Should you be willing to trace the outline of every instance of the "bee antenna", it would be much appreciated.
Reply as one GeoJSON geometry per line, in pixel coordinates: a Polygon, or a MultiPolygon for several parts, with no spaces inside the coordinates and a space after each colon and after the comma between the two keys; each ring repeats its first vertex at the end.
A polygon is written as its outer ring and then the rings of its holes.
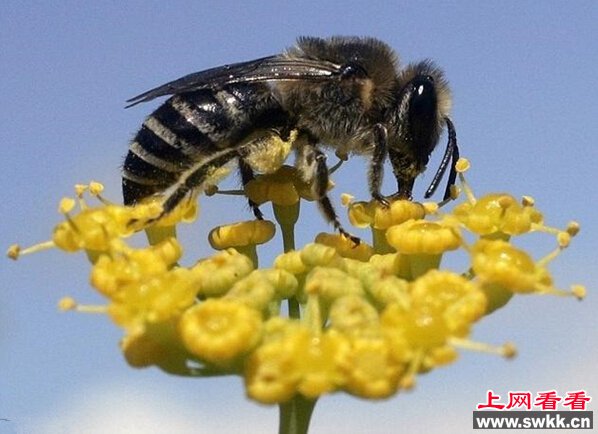
{"type": "Polygon", "coordinates": [[[443,200],[450,198],[450,189],[455,183],[457,173],[455,167],[456,162],[459,158],[459,151],[457,143],[456,133],[453,122],[448,117],[444,117],[448,131],[448,140],[446,149],[442,160],[439,167],[424,196],[426,199],[432,196],[436,190],[447,168],[450,160],[451,162],[451,168],[443,200]]]}

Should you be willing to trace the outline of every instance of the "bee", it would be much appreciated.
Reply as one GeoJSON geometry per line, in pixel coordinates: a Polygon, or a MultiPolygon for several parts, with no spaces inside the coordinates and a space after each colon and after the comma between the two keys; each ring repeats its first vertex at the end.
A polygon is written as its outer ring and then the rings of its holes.
{"type": "MultiPolygon", "coordinates": [[[[185,198],[202,189],[213,171],[235,161],[244,185],[253,179],[256,169],[253,157],[273,136],[286,141],[293,137],[297,168],[304,180],[311,183],[322,214],[341,233],[359,242],[345,231],[327,194],[329,173],[323,148],[330,148],[342,155],[355,154],[369,157],[368,184],[371,197],[387,207],[389,199],[381,194],[384,161],[389,158],[397,184],[397,192],[388,198],[411,199],[415,178],[423,172],[445,126],[448,131],[448,141],[442,161],[425,194],[426,199],[433,195],[450,163],[450,172],[444,198],[448,198],[456,177],[455,164],[459,155],[454,125],[449,117],[451,98],[449,87],[442,71],[430,59],[401,67],[394,51],[382,41],[368,37],[300,37],[294,46],[280,54],[249,61],[226,65],[190,74],[150,90],[128,100],[129,107],[167,95],[171,97],[146,118],[130,145],[123,167],[122,184],[125,205],[132,205],[149,196],[163,195],[163,215],[169,213],[185,198]]],[[[249,201],[257,219],[263,217],[257,205],[249,201]]]]}

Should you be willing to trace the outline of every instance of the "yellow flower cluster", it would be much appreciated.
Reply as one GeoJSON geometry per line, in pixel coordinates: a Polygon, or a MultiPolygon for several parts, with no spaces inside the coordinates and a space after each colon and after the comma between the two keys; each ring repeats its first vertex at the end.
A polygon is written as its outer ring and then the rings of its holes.
{"type": "Polygon", "coordinates": [[[193,201],[187,202],[164,220],[154,221],[162,209],[156,201],[129,208],[110,204],[101,197],[99,183],[76,187],[80,210],[74,214],[75,199],[63,199],[59,209],[66,219],[56,227],[51,241],[22,251],[17,245],[9,248],[10,257],[53,246],[66,251],[87,250],[92,260],[91,285],[108,299],[106,307],[81,306],[68,297],[60,301],[61,310],[104,311],[126,331],[120,345],[129,364],[135,367],[157,366],[169,373],[190,376],[237,374],[243,376],[248,396],[262,403],[284,403],[299,395],[312,400],[324,394],[340,391],[371,399],[384,398],[415,384],[416,375],[456,361],[458,348],[480,348],[506,356],[515,354],[512,345],[494,347],[469,341],[471,329],[481,318],[507,303],[513,294],[539,293],[584,295],[584,287],[575,284],[570,292],[554,288],[547,266],[580,230],[574,221],[563,230],[548,227],[528,196],[520,204],[509,194],[491,194],[476,200],[462,173],[469,164],[461,159],[459,178],[467,199],[446,213],[439,205],[398,200],[385,207],[376,202],[353,202],[349,195],[343,198],[351,224],[372,230],[372,244],[363,241],[358,245],[343,236],[323,233],[302,248],[295,250],[293,231],[301,198],[312,199],[310,186],[298,178],[296,171],[284,165],[277,172],[259,176],[247,186],[247,195],[256,203],[272,202],[285,247],[270,267],[258,267],[257,245],[272,242],[277,224],[260,220],[223,225],[212,230],[207,240],[219,252],[188,267],[178,264],[184,252],[172,229],[155,229],[194,219],[198,211],[193,201]],[[556,249],[537,261],[511,241],[513,237],[537,230],[556,236],[556,249]],[[442,255],[459,250],[470,258],[469,268],[456,272],[440,268],[442,255]],[[141,228],[149,231],[151,246],[134,249],[123,240],[141,228]],[[90,208],[82,198],[85,191],[101,200],[104,205],[90,208]]]}

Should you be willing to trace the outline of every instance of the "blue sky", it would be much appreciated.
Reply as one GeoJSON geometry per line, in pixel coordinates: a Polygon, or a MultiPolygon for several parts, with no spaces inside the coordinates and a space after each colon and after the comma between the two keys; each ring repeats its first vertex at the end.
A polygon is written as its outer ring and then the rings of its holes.
{"type": "MultiPolygon", "coordinates": [[[[3,188],[1,246],[19,242],[25,245],[47,239],[59,216],[55,211],[60,197],[71,194],[73,184],[95,179],[105,182],[108,197],[119,199],[119,170],[129,139],[158,101],[123,110],[125,99],[184,74],[229,62],[246,60],[280,52],[299,35],[370,35],[384,40],[398,51],[404,63],[431,57],[445,70],[454,94],[453,116],[462,152],[474,164],[468,178],[477,192],[503,191],[533,196],[549,224],[563,226],[572,218],[582,223],[582,233],[551,268],[560,287],[579,282],[588,285],[589,295],[585,302],[551,297],[517,297],[509,306],[479,323],[473,338],[493,343],[515,340],[521,353],[513,362],[481,354],[463,353],[458,363],[422,377],[415,391],[375,404],[340,395],[321,399],[313,419],[314,433],[466,432],[471,426],[471,411],[489,388],[505,394],[510,390],[586,390],[598,400],[598,384],[595,373],[598,343],[596,315],[598,200],[595,170],[598,166],[598,5],[595,1],[409,2],[320,1],[316,2],[208,2],[194,1],[29,2],[4,0],[0,17],[0,178],[3,188]]],[[[254,432],[276,432],[276,410],[246,401],[238,378],[192,381],[169,377],[154,369],[134,371],[126,365],[116,346],[121,332],[103,317],[57,313],[56,302],[64,293],[89,302],[101,301],[89,288],[85,258],[48,251],[14,263],[0,260],[0,419],[0,433],[231,433],[250,426],[254,432]]],[[[202,219],[181,232],[191,258],[208,255],[205,232],[221,221],[222,212],[239,209],[230,221],[250,218],[243,202],[222,197],[202,200],[202,219]]],[[[333,198],[345,190],[365,195],[365,162],[356,160],[339,172],[333,198]]],[[[303,234],[303,242],[326,227],[316,211],[306,205],[302,218],[314,222],[303,234]]],[[[553,247],[553,239],[532,234],[524,242],[540,257],[553,247]]],[[[419,198],[432,175],[428,173],[417,185],[419,198]]],[[[265,264],[274,253],[268,250],[261,252],[265,264]]]]}

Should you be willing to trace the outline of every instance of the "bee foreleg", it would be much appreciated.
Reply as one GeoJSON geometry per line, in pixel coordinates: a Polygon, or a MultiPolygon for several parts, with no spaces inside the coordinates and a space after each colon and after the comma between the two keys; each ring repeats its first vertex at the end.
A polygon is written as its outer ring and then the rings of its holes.
{"type": "Polygon", "coordinates": [[[383,177],[383,164],[388,153],[387,138],[387,128],[380,124],[376,124],[373,131],[374,137],[374,149],[368,173],[368,181],[370,193],[373,199],[385,206],[389,206],[389,202],[382,195],[380,191],[383,177]]]}
{"type": "Polygon", "coordinates": [[[430,185],[425,193],[425,198],[429,198],[433,195],[443,176],[450,161],[451,163],[451,167],[449,177],[444,195],[443,200],[447,200],[451,195],[451,188],[455,183],[457,173],[456,170],[455,165],[459,157],[459,152],[454,125],[448,116],[444,118],[448,131],[448,140],[444,156],[438,169],[430,185]]]}
{"type": "Polygon", "coordinates": [[[326,163],[326,155],[317,147],[313,141],[308,139],[299,146],[296,165],[299,171],[306,182],[310,182],[318,203],[318,207],[328,222],[332,223],[335,229],[343,236],[350,239],[355,245],[359,245],[360,241],[358,237],[352,235],[343,228],[339,220],[336,212],[327,194],[329,182],[329,172],[326,163]]]}
{"type": "Polygon", "coordinates": [[[413,167],[411,159],[407,156],[393,149],[388,149],[389,157],[397,183],[398,191],[392,196],[397,199],[401,199],[412,200],[412,192],[415,178],[419,172],[413,167]]]}
{"type": "MultiPolygon", "coordinates": [[[[238,165],[242,183],[244,188],[254,178],[254,174],[253,170],[249,164],[245,160],[241,155],[238,160],[238,165]]],[[[250,199],[248,199],[248,203],[250,208],[252,209],[253,213],[258,220],[263,220],[264,218],[263,214],[259,208],[257,204],[250,199]]]]}

